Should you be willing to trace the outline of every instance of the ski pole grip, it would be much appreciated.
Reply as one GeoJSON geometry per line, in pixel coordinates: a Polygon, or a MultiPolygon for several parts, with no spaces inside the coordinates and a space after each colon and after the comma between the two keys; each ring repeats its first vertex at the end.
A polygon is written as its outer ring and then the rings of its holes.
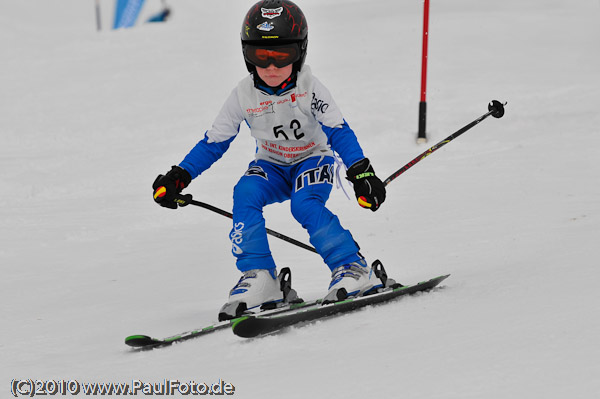
{"type": "Polygon", "coordinates": [[[187,206],[188,205],[192,202],[193,198],[194,197],[190,194],[186,194],[184,195],[180,195],[176,197],[175,202],[181,207],[187,206]]]}

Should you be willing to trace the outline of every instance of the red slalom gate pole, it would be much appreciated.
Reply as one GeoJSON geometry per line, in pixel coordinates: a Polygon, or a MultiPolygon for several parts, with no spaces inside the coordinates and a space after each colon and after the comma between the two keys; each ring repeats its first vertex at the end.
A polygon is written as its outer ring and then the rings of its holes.
{"type": "Polygon", "coordinates": [[[429,15],[429,0],[424,0],[424,8],[423,31],[422,57],[421,80],[421,87],[419,109],[419,120],[417,142],[419,143],[423,143],[427,142],[426,131],[426,97],[427,75],[428,45],[429,15]]]}

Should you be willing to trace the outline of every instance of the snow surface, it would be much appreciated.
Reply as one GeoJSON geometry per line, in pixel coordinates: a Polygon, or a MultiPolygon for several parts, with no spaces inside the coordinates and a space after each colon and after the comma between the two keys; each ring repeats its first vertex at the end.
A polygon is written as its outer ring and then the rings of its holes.
{"type": "MultiPolygon", "coordinates": [[[[240,52],[238,30],[251,1],[170,0],[174,18],[166,24],[145,24],[129,30],[96,32],[93,1],[69,0],[1,0],[0,5],[0,221],[1,304],[0,351],[0,397],[8,397],[12,378],[76,379],[82,382],[158,382],[169,379],[215,382],[220,378],[234,385],[236,398],[591,398],[600,396],[600,299],[595,278],[600,277],[600,114],[598,107],[600,96],[600,2],[596,0],[433,1],[431,6],[428,99],[429,146],[486,112],[488,100],[508,101],[504,119],[489,118],[388,185],[388,200],[377,214],[363,210],[336,190],[329,204],[355,236],[369,260],[382,259],[392,277],[410,283],[447,273],[453,274],[438,290],[259,339],[245,340],[225,331],[158,351],[134,352],[123,344],[124,337],[138,333],[162,337],[211,323],[238,276],[228,243],[229,220],[194,206],[174,211],[157,207],[150,197],[153,178],[180,161],[208,127],[235,83],[246,75],[240,52]]],[[[372,0],[298,0],[310,23],[309,64],[333,94],[381,177],[388,176],[428,147],[415,144],[420,78],[422,1],[372,0]]],[[[230,210],[232,188],[252,157],[255,143],[243,129],[227,155],[188,188],[195,198],[230,210]]],[[[292,267],[294,287],[307,299],[324,295],[330,274],[318,256],[274,239],[270,242],[278,265],[292,267]]],[[[266,209],[268,227],[306,242],[307,237],[283,204],[266,209]]],[[[110,25],[113,1],[101,0],[104,28],[110,25]]],[[[148,15],[160,9],[158,1],[147,1],[148,15]]]]}

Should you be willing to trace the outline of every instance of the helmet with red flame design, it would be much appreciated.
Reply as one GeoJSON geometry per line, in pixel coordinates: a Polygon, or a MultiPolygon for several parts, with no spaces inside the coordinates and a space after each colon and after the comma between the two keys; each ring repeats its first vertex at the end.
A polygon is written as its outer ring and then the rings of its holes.
{"type": "Polygon", "coordinates": [[[293,63],[295,72],[299,72],[306,58],[308,29],[306,19],[301,9],[294,2],[287,0],[261,0],[249,9],[244,19],[241,32],[242,49],[247,68],[250,72],[254,72],[256,66],[265,67],[271,64],[280,67],[293,63]]]}

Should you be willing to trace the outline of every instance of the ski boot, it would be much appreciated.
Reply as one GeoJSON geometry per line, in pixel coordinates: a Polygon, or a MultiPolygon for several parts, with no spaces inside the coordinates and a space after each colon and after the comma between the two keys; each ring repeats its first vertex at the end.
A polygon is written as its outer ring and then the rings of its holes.
{"type": "Polygon", "coordinates": [[[230,292],[228,301],[222,307],[218,314],[219,321],[230,320],[241,316],[250,309],[260,307],[260,310],[265,310],[274,309],[286,303],[297,303],[303,301],[298,296],[295,290],[291,288],[291,272],[289,268],[283,268],[277,277],[275,269],[268,270],[264,269],[255,269],[245,272],[237,283],[230,292]]]}
{"type": "Polygon", "coordinates": [[[397,283],[388,277],[381,261],[377,260],[369,267],[365,259],[360,260],[349,264],[343,265],[333,270],[332,275],[332,280],[329,286],[329,290],[323,301],[324,304],[336,302],[349,298],[373,294],[391,288],[401,287],[402,285],[397,283]]]}

